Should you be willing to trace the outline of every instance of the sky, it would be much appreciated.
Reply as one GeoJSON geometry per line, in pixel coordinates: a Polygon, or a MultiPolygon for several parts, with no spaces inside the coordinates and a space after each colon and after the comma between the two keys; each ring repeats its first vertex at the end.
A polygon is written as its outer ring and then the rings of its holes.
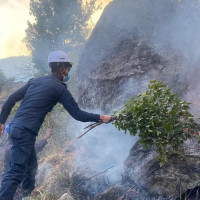
{"type": "MultiPolygon", "coordinates": [[[[29,13],[29,0],[0,0],[0,54],[0,59],[8,57],[15,56],[29,55],[29,53],[25,45],[22,41],[25,36],[25,30],[27,27],[27,21],[29,20],[33,20],[33,18],[29,13]]],[[[96,23],[98,20],[104,8],[111,0],[97,0],[98,3],[102,3],[102,9],[95,13],[92,17],[94,23],[96,23]]]]}

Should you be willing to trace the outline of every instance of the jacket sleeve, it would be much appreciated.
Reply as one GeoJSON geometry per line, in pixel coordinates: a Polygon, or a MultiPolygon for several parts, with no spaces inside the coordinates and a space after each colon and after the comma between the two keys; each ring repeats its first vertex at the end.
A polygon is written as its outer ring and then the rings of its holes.
{"type": "Polygon", "coordinates": [[[19,89],[11,95],[8,98],[4,104],[2,108],[2,110],[0,116],[0,123],[3,124],[6,122],[7,118],[10,113],[12,109],[16,103],[17,102],[23,99],[29,86],[30,86],[30,80],[27,84],[19,89]]]}
{"type": "Polygon", "coordinates": [[[69,91],[68,90],[67,88],[64,88],[61,93],[60,98],[60,103],[62,103],[64,107],[69,113],[73,118],[79,121],[86,122],[98,122],[100,119],[100,115],[98,114],[89,113],[81,110],[69,91]]]}
{"type": "Polygon", "coordinates": [[[35,145],[35,150],[37,155],[40,151],[42,151],[42,149],[47,145],[45,144],[49,144],[48,143],[46,139],[43,139],[41,140],[37,143],[35,145]]]}

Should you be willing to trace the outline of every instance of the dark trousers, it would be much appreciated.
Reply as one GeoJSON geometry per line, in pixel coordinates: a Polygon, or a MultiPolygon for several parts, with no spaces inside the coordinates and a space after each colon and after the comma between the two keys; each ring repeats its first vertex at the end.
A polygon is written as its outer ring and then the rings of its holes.
{"type": "Polygon", "coordinates": [[[30,193],[30,190],[35,189],[34,188],[35,184],[35,175],[37,167],[37,160],[35,150],[35,142],[36,138],[35,133],[28,129],[24,128],[17,127],[13,124],[10,128],[10,137],[12,140],[13,145],[11,151],[11,159],[10,166],[2,181],[0,191],[0,200],[12,200],[16,191],[18,185],[22,182],[23,190],[29,190],[29,191],[23,191],[30,193]],[[34,173],[34,178],[33,176],[34,173]]]}

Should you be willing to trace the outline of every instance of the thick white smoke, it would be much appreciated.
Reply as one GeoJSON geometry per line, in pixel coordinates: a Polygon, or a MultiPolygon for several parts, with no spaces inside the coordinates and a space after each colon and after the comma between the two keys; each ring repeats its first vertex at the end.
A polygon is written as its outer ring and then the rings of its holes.
{"type": "Polygon", "coordinates": [[[123,131],[119,131],[115,128],[114,124],[103,124],[95,128],[79,139],[74,139],[79,136],[87,130],[83,130],[89,123],[84,123],[78,122],[72,119],[70,123],[73,123],[76,128],[73,133],[74,140],[73,145],[76,149],[78,151],[76,164],[78,169],[87,173],[88,169],[89,168],[96,172],[101,172],[113,166],[105,175],[107,180],[111,183],[116,183],[120,181],[124,163],[125,159],[128,157],[129,151],[136,141],[137,140],[137,136],[134,137],[129,135],[129,132],[125,135],[123,131]]]}

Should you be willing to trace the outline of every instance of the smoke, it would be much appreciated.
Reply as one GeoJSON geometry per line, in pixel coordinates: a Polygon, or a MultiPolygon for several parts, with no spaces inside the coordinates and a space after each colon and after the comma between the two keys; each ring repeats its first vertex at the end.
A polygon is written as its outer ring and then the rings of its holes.
{"type": "MultiPolygon", "coordinates": [[[[107,169],[109,169],[105,174],[106,180],[110,183],[115,183],[120,182],[123,169],[123,165],[126,158],[128,157],[129,151],[136,141],[138,136],[132,137],[128,132],[126,136],[123,131],[119,131],[115,128],[114,124],[104,124],[95,128],[79,139],[75,139],[73,146],[77,149],[78,153],[76,163],[77,169],[86,173],[93,171],[97,173],[102,172],[107,169]],[[111,169],[108,168],[112,167],[111,169]]],[[[79,136],[85,131],[84,127],[85,127],[89,124],[78,122],[73,120],[69,123],[73,123],[73,126],[76,127],[74,134],[75,138],[79,136]]]]}
{"type": "MultiPolygon", "coordinates": [[[[107,26],[112,33],[112,37],[115,38],[115,34],[120,34],[124,41],[136,32],[137,37],[144,41],[148,41],[148,44],[154,53],[159,55],[164,60],[170,59],[174,61],[168,64],[172,72],[172,76],[177,76],[173,69],[180,68],[178,73],[179,80],[183,79],[183,84],[188,85],[188,90],[185,90],[185,94],[181,95],[187,101],[192,102],[191,111],[195,116],[199,117],[200,105],[199,95],[200,89],[198,82],[199,82],[200,47],[199,43],[200,39],[200,1],[196,0],[184,0],[180,1],[176,0],[173,1],[169,0],[157,0],[141,1],[137,0],[133,1],[127,1],[126,4],[119,0],[113,2],[112,8],[116,8],[115,10],[107,9],[107,13],[112,12],[110,21],[107,26]],[[173,56],[173,58],[168,55],[170,51],[173,56]],[[121,12],[119,17],[116,15],[121,12]]],[[[143,80],[142,81],[140,76],[140,80],[134,79],[130,84],[131,79],[121,87],[124,88],[130,88],[130,93],[134,94],[139,91],[144,91],[147,80],[151,79],[143,80]]],[[[157,71],[155,69],[153,75],[156,78],[157,71]]],[[[107,45],[101,40],[102,45],[107,45]]],[[[178,86],[172,85],[169,86],[176,87],[178,86]]],[[[180,85],[178,89],[180,90],[180,85]]]]}
{"type": "Polygon", "coordinates": [[[113,48],[117,45],[115,44],[123,39],[127,39],[134,36],[150,42],[148,43],[155,52],[163,56],[167,50],[172,49],[180,53],[187,58],[189,64],[194,65],[198,62],[200,50],[198,41],[200,40],[200,23],[199,19],[200,15],[200,2],[197,0],[184,0],[180,1],[176,0],[172,1],[173,0],[126,0],[128,1],[115,0],[106,7],[95,29],[87,46],[90,54],[88,61],[82,59],[81,65],[86,65],[85,62],[90,65],[89,69],[94,68],[99,65],[97,63],[104,59],[106,55],[112,52],[113,48]]]}
{"type": "Polygon", "coordinates": [[[162,52],[170,48],[182,52],[183,56],[188,57],[188,61],[191,66],[194,66],[199,59],[200,48],[199,47],[198,41],[200,41],[200,23],[199,19],[200,15],[200,2],[198,1],[184,0],[180,2],[178,1],[170,2],[169,0],[168,4],[164,4],[164,1],[160,1],[160,3],[156,2],[154,9],[156,9],[155,14],[154,21],[156,25],[152,33],[151,40],[153,45],[154,43],[156,48],[157,52],[162,52]]]}
{"type": "MultiPolygon", "coordinates": [[[[126,2],[127,6],[131,6],[129,8],[124,4],[122,4],[123,8],[121,9],[124,10],[129,11],[117,24],[118,28],[126,30],[137,31],[139,36],[150,40],[152,45],[159,54],[169,48],[173,48],[174,50],[178,50],[189,57],[189,60],[195,62],[198,57],[199,53],[199,47],[198,42],[200,38],[200,23],[199,19],[200,13],[200,2],[196,0],[182,0],[181,2],[176,0],[173,1],[169,0],[157,0],[141,1],[135,0],[137,1],[132,1],[126,2]],[[126,24],[124,23],[127,18],[131,19],[126,24]]],[[[116,3],[121,1],[116,0],[116,3]]]]}

